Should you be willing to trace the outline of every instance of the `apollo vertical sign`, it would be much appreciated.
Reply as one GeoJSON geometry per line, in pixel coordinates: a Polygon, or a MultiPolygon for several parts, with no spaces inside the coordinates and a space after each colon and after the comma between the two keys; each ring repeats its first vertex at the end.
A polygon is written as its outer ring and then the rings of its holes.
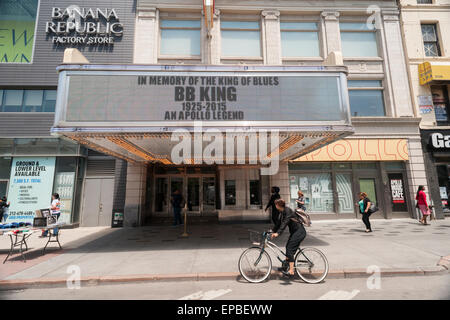
{"type": "Polygon", "coordinates": [[[51,36],[52,43],[66,45],[64,44],[91,45],[112,45],[117,37],[122,37],[123,33],[123,27],[116,9],[114,8],[81,8],[76,5],[72,5],[66,8],[53,7],[51,13],[51,21],[46,21],[46,33],[51,36]]]}

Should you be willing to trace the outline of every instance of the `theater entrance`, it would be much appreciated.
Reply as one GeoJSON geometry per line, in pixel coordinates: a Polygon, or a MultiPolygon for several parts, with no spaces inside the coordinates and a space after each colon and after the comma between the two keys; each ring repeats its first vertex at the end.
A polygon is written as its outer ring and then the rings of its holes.
{"type": "Polygon", "coordinates": [[[217,178],[215,172],[205,173],[201,171],[211,171],[198,169],[190,170],[186,168],[177,168],[178,173],[172,174],[161,174],[155,173],[153,177],[154,184],[154,193],[152,197],[153,201],[153,217],[172,217],[173,211],[171,201],[171,197],[177,189],[181,193],[187,204],[187,211],[190,216],[217,216],[216,205],[218,191],[217,188],[217,178]]]}

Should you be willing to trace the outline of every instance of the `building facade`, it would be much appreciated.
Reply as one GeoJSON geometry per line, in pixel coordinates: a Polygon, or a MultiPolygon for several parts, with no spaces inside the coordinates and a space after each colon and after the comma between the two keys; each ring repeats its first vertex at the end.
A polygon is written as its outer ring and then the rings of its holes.
{"type": "Polygon", "coordinates": [[[115,1],[93,1],[1,0],[0,7],[0,195],[6,195],[11,203],[7,222],[32,221],[35,210],[49,207],[51,192],[60,193],[62,204],[62,214],[60,219],[69,224],[78,224],[83,218],[82,213],[86,205],[82,190],[89,187],[95,178],[104,180],[106,201],[97,200],[97,212],[88,211],[95,221],[87,224],[110,225],[113,199],[117,198],[120,207],[120,197],[114,197],[114,188],[120,188],[120,183],[114,183],[114,177],[119,174],[123,165],[114,158],[90,151],[72,140],[52,135],[50,131],[54,120],[58,79],[56,68],[63,60],[66,48],[76,48],[92,61],[99,63],[132,63],[133,50],[135,8],[131,2],[115,1]],[[104,201],[106,207],[103,214],[99,208],[104,201]],[[75,22],[79,22],[79,30],[74,30],[75,22]],[[114,24],[113,32],[106,29],[114,24]],[[112,38],[114,43],[106,42],[112,38]]]}
{"type": "Polygon", "coordinates": [[[425,163],[427,174],[431,202],[434,206],[437,217],[442,217],[450,212],[448,202],[449,182],[449,150],[448,137],[450,126],[449,110],[450,60],[450,36],[447,31],[450,27],[450,1],[444,0],[421,1],[409,0],[401,0],[400,4],[402,28],[403,33],[412,93],[413,102],[416,114],[421,118],[420,124],[425,163]]]}
{"type": "MultiPolygon", "coordinates": [[[[108,172],[113,172],[115,182],[111,188],[111,176],[99,169],[108,167],[98,162],[88,165],[80,190],[80,220],[82,225],[103,225],[111,211],[124,211],[125,226],[142,225],[172,216],[171,194],[178,189],[187,201],[187,212],[192,217],[223,221],[268,220],[270,213],[264,210],[273,186],[278,186],[282,197],[293,205],[298,189],[305,193],[307,210],[317,218],[357,218],[357,192],[366,191],[380,209],[375,215],[382,218],[411,217],[415,215],[414,193],[419,185],[427,185],[417,112],[412,103],[402,38],[399,8],[396,1],[324,1],[250,1],[213,1],[214,6],[204,6],[201,0],[112,2],[123,28],[121,39],[100,53],[83,43],[61,45],[63,41],[76,42],[85,22],[99,14],[104,27],[119,32],[113,12],[108,22],[110,1],[103,3],[61,1],[61,9],[76,5],[87,10],[82,14],[50,9],[55,6],[41,0],[39,12],[49,12],[55,16],[54,20],[39,19],[33,62],[27,66],[0,64],[13,80],[2,83],[4,90],[36,87],[43,84],[15,78],[21,69],[32,73],[30,68],[44,52],[53,52],[51,65],[39,70],[53,74],[48,85],[57,90],[56,112],[49,114],[48,128],[39,127],[47,138],[71,143],[81,150],[90,149],[93,160],[118,159],[108,172]],[[103,195],[99,190],[116,190],[102,221],[100,213],[110,194],[103,195]],[[71,38],[63,33],[69,22],[75,30],[71,38]],[[177,148],[190,151],[177,159],[177,148]],[[227,148],[229,131],[233,133],[231,148],[227,148]],[[56,41],[59,51],[47,41],[56,41]],[[276,170],[266,173],[276,163],[276,170]]],[[[24,112],[34,123],[41,114],[24,112]]],[[[4,117],[23,116],[12,112],[6,107],[4,117]]],[[[6,158],[20,155],[7,153],[6,158]]]]}

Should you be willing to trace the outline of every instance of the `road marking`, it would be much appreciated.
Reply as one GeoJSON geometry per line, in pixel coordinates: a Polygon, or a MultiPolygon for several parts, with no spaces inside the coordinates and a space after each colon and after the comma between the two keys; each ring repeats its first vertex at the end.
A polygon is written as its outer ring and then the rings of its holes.
{"type": "Polygon", "coordinates": [[[218,290],[212,290],[204,292],[203,291],[199,291],[190,295],[183,297],[177,300],[211,300],[219,297],[228,293],[232,291],[231,289],[220,289],[218,290]]]}
{"type": "Polygon", "coordinates": [[[328,292],[322,296],[317,299],[320,300],[350,300],[356,296],[360,291],[355,289],[351,292],[344,291],[342,290],[337,290],[339,291],[332,290],[328,292]]]}

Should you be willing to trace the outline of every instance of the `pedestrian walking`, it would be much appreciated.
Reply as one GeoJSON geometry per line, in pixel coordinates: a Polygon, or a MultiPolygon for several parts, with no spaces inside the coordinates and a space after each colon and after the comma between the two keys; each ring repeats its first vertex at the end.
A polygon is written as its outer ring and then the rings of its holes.
{"type": "Polygon", "coordinates": [[[174,217],[174,221],[173,226],[175,226],[178,224],[183,224],[181,216],[181,210],[184,206],[184,199],[180,191],[178,190],[179,189],[175,190],[171,198],[171,202],[173,210],[174,217]]]}
{"type": "Polygon", "coordinates": [[[369,219],[371,214],[373,213],[370,208],[372,204],[370,199],[368,197],[367,193],[363,192],[359,192],[359,197],[360,201],[358,203],[360,212],[362,215],[362,220],[366,227],[366,233],[372,232],[370,221],[369,219]]]}
{"type": "Polygon", "coordinates": [[[306,211],[305,200],[303,192],[299,190],[298,193],[298,198],[296,200],[297,205],[297,209],[302,210],[304,212],[306,211]]]}
{"type": "Polygon", "coordinates": [[[416,197],[416,208],[418,208],[422,214],[422,218],[418,221],[421,223],[425,225],[427,225],[427,218],[431,213],[426,199],[425,188],[423,185],[420,185],[417,192],[416,197]]]}
{"type": "MultiPolygon", "coordinates": [[[[51,215],[55,217],[57,222],[60,216],[61,212],[61,206],[60,197],[58,193],[53,193],[52,196],[52,200],[50,208],[50,211],[51,215]]],[[[53,233],[55,236],[58,235],[59,230],[57,226],[53,229],[53,233]]],[[[41,237],[46,237],[48,234],[48,230],[46,230],[42,232],[41,237]]]]}
{"type": "Polygon", "coordinates": [[[277,225],[278,222],[280,217],[280,213],[277,209],[275,203],[275,201],[281,198],[279,193],[280,189],[279,187],[273,186],[271,189],[271,193],[272,193],[271,197],[265,209],[266,212],[270,206],[271,210],[271,214],[272,222],[275,224],[273,225],[277,225]]]}
{"type": "Polygon", "coordinates": [[[7,212],[10,205],[10,202],[7,201],[7,197],[5,196],[3,196],[0,200],[0,222],[1,224],[3,220],[7,221],[6,220],[8,216],[7,212]]]}

